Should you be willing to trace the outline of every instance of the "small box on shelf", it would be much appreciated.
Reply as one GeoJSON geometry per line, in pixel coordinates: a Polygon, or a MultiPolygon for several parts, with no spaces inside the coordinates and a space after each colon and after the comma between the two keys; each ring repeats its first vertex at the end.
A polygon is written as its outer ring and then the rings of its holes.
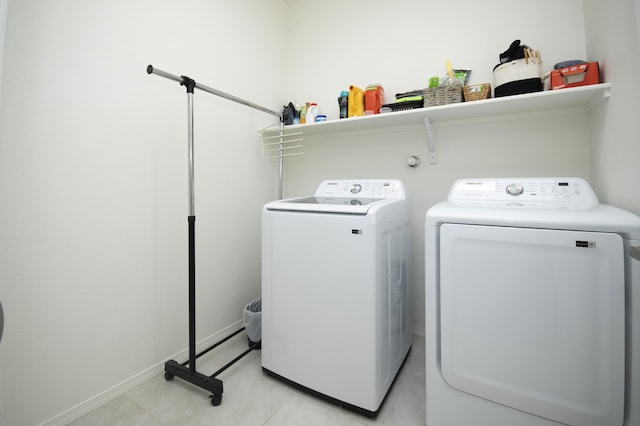
{"type": "Polygon", "coordinates": [[[551,90],[589,85],[599,83],[599,66],[598,62],[588,62],[586,63],[574,65],[560,69],[551,71],[551,90]]]}

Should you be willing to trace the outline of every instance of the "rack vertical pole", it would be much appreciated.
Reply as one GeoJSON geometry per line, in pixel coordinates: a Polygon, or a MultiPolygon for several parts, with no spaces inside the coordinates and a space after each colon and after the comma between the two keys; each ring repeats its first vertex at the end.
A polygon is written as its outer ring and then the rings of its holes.
{"type": "Polygon", "coordinates": [[[195,83],[192,79],[183,78],[183,83],[187,89],[188,125],[188,158],[189,204],[188,227],[188,253],[189,271],[188,275],[189,299],[189,367],[192,374],[196,372],[196,313],[195,260],[195,199],[194,176],[194,119],[193,102],[195,83]]]}

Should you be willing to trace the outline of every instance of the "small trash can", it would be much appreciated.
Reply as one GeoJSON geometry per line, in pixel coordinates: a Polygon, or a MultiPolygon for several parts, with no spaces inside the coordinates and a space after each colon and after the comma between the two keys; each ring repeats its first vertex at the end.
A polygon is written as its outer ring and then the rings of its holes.
{"type": "Polygon", "coordinates": [[[261,298],[259,298],[254,300],[245,306],[243,312],[243,323],[247,333],[249,346],[253,346],[257,344],[256,348],[261,348],[261,298]]]}

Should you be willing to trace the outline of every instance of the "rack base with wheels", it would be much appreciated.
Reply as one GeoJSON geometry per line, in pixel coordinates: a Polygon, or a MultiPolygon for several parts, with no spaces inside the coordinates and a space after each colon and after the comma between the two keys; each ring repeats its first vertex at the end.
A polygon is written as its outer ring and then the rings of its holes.
{"type": "MultiPolygon", "coordinates": [[[[170,360],[165,363],[164,376],[167,381],[171,381],[176,376],[186,381],[211,392],[210,398],[211,404],[215,406],[220,405],[222,399],[223,387],[223,382],[215,377],[221,373],[255,349],[260,349],[260,342],[254,342],[249,345],[247,350],[242,353],[211,375],[207,376],[198,372],[195,368],[195,363],[191,363],[191,360],[181,363],[174,360],[170,360]]],[[[230,339],[244,330],[243,327],[196,355],[195,358],[198,358],[230,339]]]]}

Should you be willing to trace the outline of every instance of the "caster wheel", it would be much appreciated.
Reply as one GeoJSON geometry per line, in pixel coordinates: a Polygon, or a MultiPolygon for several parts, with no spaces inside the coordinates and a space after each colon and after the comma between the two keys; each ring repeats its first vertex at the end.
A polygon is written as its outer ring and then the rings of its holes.
{"type": "Polygon", "coordinates": [[[164,377],[166,381],[170,381],[173,380],[174,376],[173,374],[166,372],[165,371],[164,377]]]}
{"type": "Polygon", "coordinates": [[[211,400],[211,404],[214,406],[218,406],[221,404],[222,396],[223,395],[218,395],[212,394],[214,395],[210,395],[211,400]]]}

